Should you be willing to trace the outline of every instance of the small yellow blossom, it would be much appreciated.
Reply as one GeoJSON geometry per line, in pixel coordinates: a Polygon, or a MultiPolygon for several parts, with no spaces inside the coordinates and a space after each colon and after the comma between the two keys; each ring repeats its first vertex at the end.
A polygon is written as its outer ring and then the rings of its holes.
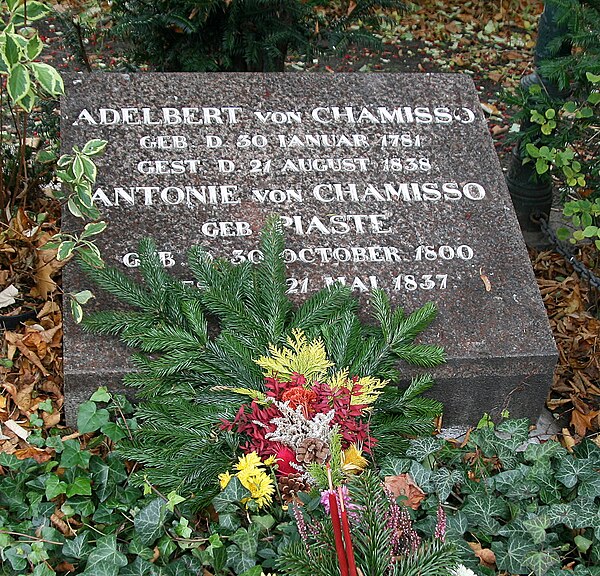
{"type": "Polygon", "coordinates": [[[277,461],[277,457],[274,455],[270,456],[264,461],[264,463],[265,465],[270,467],[275,465],[277,461]]]}
{"type": "Polygon", "coordinates": [[[264,472],[261,471],[257,473],[249,476],[243,480],[240,478],[241,483],[250,491],[252,500],[255,500],[259,508],[264,507],[272,502],[272,497],[275,491],[272,479],[264,472]]]}
{"type": "Polygon", "coordinates": [[[228,471],[223,473],[219,474],[218,478],[220,483],[220,486],[221,490],[225,489],[228,484],[233,476],[232,476],[228,471]]]}

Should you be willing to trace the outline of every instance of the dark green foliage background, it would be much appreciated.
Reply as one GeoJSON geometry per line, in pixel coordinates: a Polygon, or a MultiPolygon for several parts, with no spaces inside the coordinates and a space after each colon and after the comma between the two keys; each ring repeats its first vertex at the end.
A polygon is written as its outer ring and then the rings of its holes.
{"type": "Polygon", "coordinates": [[[206,0],[202,2],[187,0],[162,0],[154,2],[143,0],[114,0],[112,8],[114,21],[113,34],[126,42],[132,64],[149,64],[158,71],[213,71],[262,72],[283,71],[285,58],[290,50],[299,53],[307,61],[327,48],[343,54],[351,44],[374,47],[381,43],[372,33],[385,17],[385,11],[404,10],[407,4],[400,0],[357,0],[356,4],[348,2],[318,2],[314,0],[206,0]]]}

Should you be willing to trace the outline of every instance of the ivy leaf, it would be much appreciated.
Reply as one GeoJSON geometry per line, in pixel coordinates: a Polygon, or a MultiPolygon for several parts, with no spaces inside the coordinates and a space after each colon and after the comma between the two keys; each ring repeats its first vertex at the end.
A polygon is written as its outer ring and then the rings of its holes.
{"type": "Polygon", "coordinates": [[[260,566],[255,566],[242,574],[239,576],[261,576],[262,573],[263,575],[262,567],[260,566]]]}
{"type": "Polygon", "coordinates": [[[225,513],[219,513],[219,527],[225,530],[234,531],[240,527],[240,523],[237,518],[236,514],[232,513],[231,514],[225,513]]]}
{"type": "Polygon", "coordinates": [[[492,550],[496,556],[496,561],[498,570],[506,571],[511,574],[527,574],[531,571],[525,564],[525,560],[528,554],[535,551],[534,545],[519,537],[510,536],[507,543],[500,541],[494,541],[491,546],[492,550]]]}
{"type": "Polygon", "coordinates": [[[549,526],[554,526],[558,524],[563,524],[569,528],[573,528],[573,522],[575,519],[571,505],[567,503],[561,503],[549,507],[546,512],[549,524],[549,526]]]}
{"type": "Polygon", "coordinates": [[[593,500],[581,498],[578,498],[570,503],[571,505],[573,513],[573,522],[572,529],[578,529],[596,527],[600,526],[600,511],[593,500]]]}
{"type": "Polygon", "coordinates": [[[91,453],[86,450],[82,450],[78,441],[74,440],[67,440],[63,442],[63,450],[61,455],[60,466],[61,468],[70,469],[79,466],[83,468],[87,468],[89,464],[91,453]]]}
{"type": "Polygon", "coordinates": [[[241,500],[250,496],[250,491],[243,487],[241,483],[237,477],[232,477],[225,489],[213,499],[213,506],[217,512],[222,512],[230,508],[232,504],[239,503],[241,500]]]}
{"type": "Polygon", "coordinates": [[[436,492],[439,498],[440,502],[444,503],[452,492],[454,485],[463,481],[463,477],[460,471],[456,470],[451,471],[447,468],[440,468],[433,473],[432,480],[436,492]]]}
{"type": "Polygon", "coordinates": [[[96,547],[89,555],[85,570],[83,574],[86,576],[117,576],[120,568],[127,565],[127,557],[117,549],[116,535],[112,534],[98,538],[96,547]]]}
{"type": "Polygon", "coordinates": [[[107,436],[111,440],[116,443],[123,439],[123,438],[127,437],[127,433],[119,423],[113,422],[109,422],[101,428],[101,432],[107,436]]]}
{"type": "Polygon", "coordinates": [[[463,512],[459,510],[454,514],[447,517],[447,531],[455,533],[461,536],[466,532],[469,526],[468,518],[463,512]]]}
{"type": "Polygon", "coordinates": [[[151,545],[161,534],[166,516],[166,509],[165,504],[162,499],[156,498],[139,511],[134,518],[134,524],[135,530],[143,545],[151,545]]]}
{"type": "Polygon", "coordinates": [[[240,574],[256,566],[254,558],[247,555],[236,545],[230,545],[227,549],[227,565],[232,568],[235,573],[240,574]]]}
{"type": "Polygon", "coordinates": [[[186,498],[179,495],[174,491],[172,491],[167,495],[167,499],[166,508],[171,512],[173,512],[175,507],[186,500],[186,498]]]}
{"type": "Polygon", "coordinates": [[[169,576],[196,576],[199,574],[204,573],[201,562],[197,558],[190,556],[184,556],[172,562],[166,567],[166,574],[169,576]]]}
{"type": "Polygon", "coordinates": [[[93,401],[86,401],[81,404],[79,410],[77,420],[77,427],[80,433],[85,433],[94,432],[98,430],[110,420],[110,413],[105,409],[98,409],[96,405],[93,401]]]}
{"type": "Polygon", "coordinates": [[[482,528],[491,535],[497,534],[500,527],[499,522],[493,516],[504,517],[507,515],[507,505],[503,498],[485,493],[469,494],[465,501],[465,505],[462,511],[467,515],[469,522],[482,528]]]}
{"type": "Polygon", "coordinates": [[[586,468],[589,470],[590,463],[588,459],[579,459],[571,457],[566,457],[561,460],[561,463],[559,469],[556,473],[556,478],[568,488],[574,487],[577,483],[580,476],[586,472],[586,468]]]}
{"type": "Polygon", "coordinates": [[[525,418],[520,419],[508,419],[503,421],[495,427],[499,436],[505,434],[515,438],[518,443],[521,443],[527,441],[529,432],[529,420],[525,418]]]}
{"type": "Polygon", "coordinates": [[[421,464],[415,461],[413,461],[410,468],[409,473],[415,482],[423,491],[427,492],[431,491],[432,487],[431,481],[432,471],[426,468],[421,464]]]}
{"type": "Polygon", "coordinates": [[[381,466],[381,476],[394,476],[402,474],[408,472],[412,461],[407,458],[387,457],[382,459],[380,464],[381,466]]]}
{"type": "Polygon", "coordinates": [[[55,576],[56,572],[48,565],[44,562],[36,565],[32,573],[32,576],[55,576]]]}
{"type": "Polygon", "coordinates": [[[92,495],[91,487],[91,482],[89,478],[79,476],[72,483],[68,485],[66,493],[68,498],[75,495],[90,496],[92,495]]]}
{"type": "Polygon", "coordinates": [[[544,576],[549,570],[553,566],[560,563],[560,559],[556,553],[548,551],[533,551],[528,554],[525,559],[525,565],[537,576],[544,576]]]}
{"type": "Polygon", "coordinates": [[[424,437],[411,440],[410,445],[405,454],[410,458],[414,458],[419,462],[423,462],[428,456],[435,453],[441,449],[441,445],[440,441],[432,437],[424,437]]]}
{"type": "Polygon", "coordinates": [[[536,462],[538,461],[552,458],[556,456],[566,454],[566,450],[557,442],[548,441],[540,444],[529,444],[523,454],[525,460],[529,462],[536,462]]]}
{"type": "Polygon", "coordinates": [[[140,540],[138,535],[134,533],[128,546],[127,553],[135,555],[140,557],[145,560],[152,560],[154,552],[151,548],[143,545],[140,540]]]}
{"type": "Polygon", "coordinates": [[[523,525],[527,530],[532,539],[534,544],[540,544],[546,540],[546,529],[550,527],[549,517],[544,514],[540,514],[523,520],[523,525]]]}
{"type": "Polygon", "coordinates": [[[514,490],[515,486],[520,484],[525,477],[530,468],[527,466],[522,464],[517,468],[503,471],[494,476],[492,479],[493,486],[500,492],[505,495],[514,490]]]}
{"type": "Polygon", "coordinates": [[[61,481],[59,477],[53,474],[47,479],[46,486],[45,494],[47,500],[51,500],[62,494],[65,494],[67,490],[67,483],[62,481],[61,481]]]}
{"type": "Polygon", "coordinates": [[[84,532],[79,534],[74,538],[69,540],[63,545],[62,550],[63,555],[69,558],[73,558],[81,560],[86,559],[92,549],[92,547],[89,542],[89,532],[84,532]]]}
{"type": "Polygon", "coordinates": [[[257,532],[256,530],[240,528],[235,532],[231,538],[234,543],[246,554],[250,556],[255,556],[258,544],[257,537],[257,532]]]}
{"type": "Polygon", "coordinates": [[[581,480],[578,490],[578,495],[583,498],[587,498],[592,500],[600,495],[600,475],[590,467],[587,474],[579,479],[581,480]]]}
{"type": "Polygon", "coordinates": [[[142,558],[138,556],[134,561],[123,568],[119,571],[119,576],[153,576],[157,574],[156,570],[153,564],[142,558]]]}

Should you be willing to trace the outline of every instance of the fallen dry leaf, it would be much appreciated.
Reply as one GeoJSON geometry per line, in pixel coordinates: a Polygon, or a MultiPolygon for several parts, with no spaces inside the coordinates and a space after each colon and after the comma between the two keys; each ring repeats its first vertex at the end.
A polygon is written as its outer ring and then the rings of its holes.
{"type": "Polygon", "coordinates": [[[40,449],[30,445],[25,448],[16,450],[14,454],[18,459],[23,460],[30,458],[32,458],[37,462],[41,464],[46,462],[50,460],[53,455],[53,451],[48,451],[40,449]]]}
{"type": "Polygon", "coordinates": [[[5,427],[7,428],[24,441],[29,437],[29,432],[21,426],[18,423],[11,419],[4,422],[5,427]]]}
{"type": "MultiPolygon", "coordinates": [[[[56,260],[57,249],[40,249],[36,249],[35,296],[45,300],[56,288],[56,282],[51,277],[64,266],[65,262],[56,260]]],[[[50,234],[45,234],[40,240],[40,247],[51,238],[50,234]]]]}
{"type": "Polygon", "coordinates": [[[585,414],[576,409],[574,409],[571,414],[571,421],[570,423],[573,427],[577,435],[583,438],[588,432],[597,429],[598,423],[593,421],[600,415],[600,410],[590,411],[589,413],[585,414]]]}
{"type": "Polygon", "coordinates": [[[420,504],[425,497],[425,494],[421,488],[417,485],[409,474],[402,474],[394,476],[386,476],[384,481],[385,485],[395,498],[402,496],[406,497],[406,500],[403,500],[403,504],[415,510],[419,508],[420,504]]]}
{"type": "Polygon", "coordinates": [[[487,275],[483,273],[483,271],[480,267],[480,277],[485,286],[485,290],[488,292],[492,290],[492,286],[490,281],[487,275]]]}
{"type": "Polygon", "coordinates": [[[481,563],[482,564],[489,568],[495,567],[496,558],[494,553],[491,549],[487,548],[482,548],[481,544],[474,542],[468,542],[469,547],[472,549],[476,557],[478,557],[481,563]]]}

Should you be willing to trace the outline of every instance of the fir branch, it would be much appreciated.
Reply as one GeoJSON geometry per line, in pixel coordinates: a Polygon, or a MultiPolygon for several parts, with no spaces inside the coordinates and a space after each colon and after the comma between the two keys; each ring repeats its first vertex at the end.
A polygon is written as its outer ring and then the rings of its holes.
{"type": "Polygon", "coordinates": [[[362,326],[356,314],[349,310],[346,310],[337,322],[327,325],[322,326],[321,333],[330,357],[338,369],[348,367],[352,364],[354,358],[356,357],[358,348],[362,342],[363,338],[363,333],[362,326]]]}
{"type": "Polygon", "coordinates": [[[444,543],[439,540],[435,540],[432,542],[427,542],[420,546],[415,552],[403,557],[399,560],[396,572],[396,576],[447,576],[449,572],[449,567],[456,565],[460,561],[454,545],[448,542],[444,543]]]}
{"type": "Polygon", "coordinates": [[[265,333],[268,340],[271,344],[279,344],[283,339],[283,334],[288,315],[291,309],[291,303],[286,294],[286,277],[285,264],[282,257],[285,246],[283,231],[280,217],[272,217],[267,220],[261,238],[261,248],[263,255],[263,260],[258,266],[255,274],[254,289],[258,297],[258,305],[260,316],[265,319],[265,333]]]}
{"type": "Polygon", "coordinates": [[[120,300],[132,306],[148,311],[157,309],[156,303],[152,295],[133,280],[128,277],[114,268],[109,267],[97,268],[80,261],[79,265],[88,277],[92,279],[99,288],[115,296],[120,300]]]}
{"type": "Polygon", "coordinates": [[[313,330],[323,324],[341,309],[356,309],[356,301],[352,298],[350,288],[339,283],[335,283],[328,287],[318,292],[301,305],[294,315],[288,329],[298,328],[304,330],[308,335],[313,330]]]}
{"type": "Polygon", "coordinates": [[[443,347],[433,345],[417,344],[403,344],[393,348],[393,352],[401,359],[411,364],[418,366],[431,368],[439,365],[447,361],[443,347]]]}

